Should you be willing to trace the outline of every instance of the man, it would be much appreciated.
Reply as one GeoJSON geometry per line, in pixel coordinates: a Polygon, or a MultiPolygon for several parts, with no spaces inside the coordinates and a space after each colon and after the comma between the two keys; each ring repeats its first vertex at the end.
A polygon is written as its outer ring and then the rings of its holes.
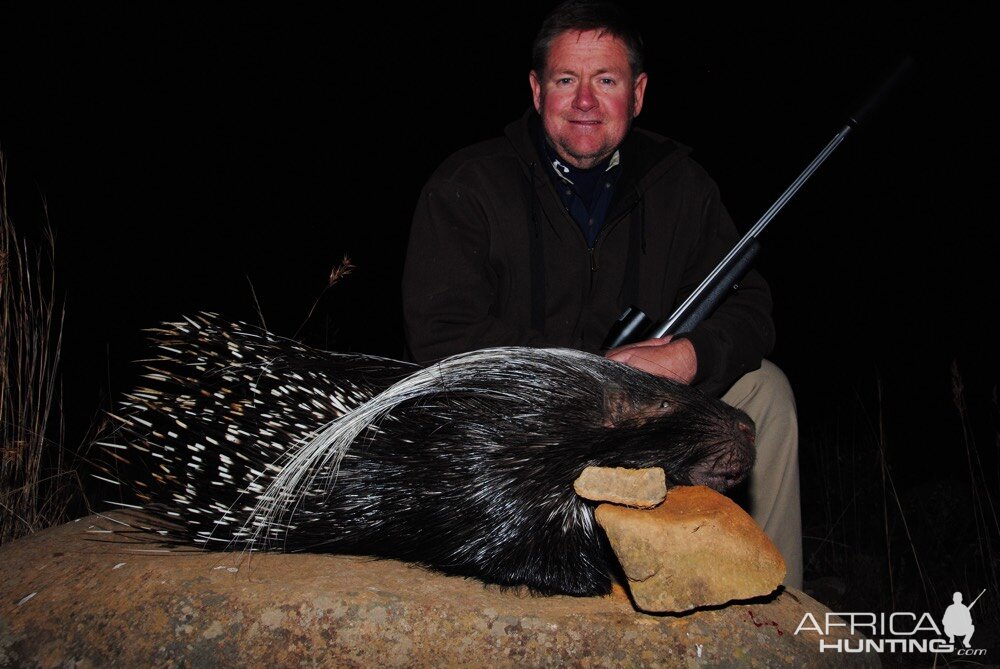
{"type": "MultiPolygon", "coordinates": [[[[596,0],[570,0],[558,6],[543,23],[533,46],[533,68],[528,75],[534,103],[522,118],[506,127],[504,136],[457,151],[438,168],[423,189],[414,216],[403,279],[403,303],[408,350],[414,360],[426,362],[464,351],[498,345],[565,346],[596,352],[625,306],[635,304],[656,322],[662,322],[737,242],[738,236],[712,179],[688,155],[689,149],[669,139],[631,126],[643,105],[648,78],[642,67],[641,39],[619,7],[596,0]]],[[[773,347],[770,289],[759,275],[753,271],[716,311],[690,333],[621,347],[607,353],[607,357],[651,373],[689,383],[747,412],[756,421],[758,457],[748,490],[750,512],[784,555],[788,568],[785,584],[801,589],[802,569],[796,426],[793,396],[783,373],[763,358],[773,347]]]]}

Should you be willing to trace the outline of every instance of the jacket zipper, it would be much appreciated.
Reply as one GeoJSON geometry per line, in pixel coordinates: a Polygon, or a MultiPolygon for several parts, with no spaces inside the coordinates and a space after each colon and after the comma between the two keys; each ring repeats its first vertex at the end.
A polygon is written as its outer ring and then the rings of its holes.
{"type": "Polygon", "coordinates": [[[597,249],[600,244],[610,231],[620,223],[620,221],[627,217],[628,212],[619,217],[609,224],[603,225],[595,241],[593,246],[588,246],[588,252],[590,271],[590,287],[593,288],[594,276],[598,270],[597,249]]]}

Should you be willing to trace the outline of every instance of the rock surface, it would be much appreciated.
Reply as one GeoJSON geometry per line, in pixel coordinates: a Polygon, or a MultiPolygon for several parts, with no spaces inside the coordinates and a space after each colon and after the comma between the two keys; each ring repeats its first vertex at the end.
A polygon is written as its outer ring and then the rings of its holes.
{"type": "Polygon", "coordinates": [[[628,587],[639,609],[649,612],[681,612],[770,594],[781,584],[787,570],[780,553],[756,522],[732,500],[705,486],[678,486],[670,489],[662,504],[652,509],[632,509],[611,504],[602,504],[595,510],[596,519],[606,533],[628,579],[628,587]]]}
{"type": "Polygon", "coordinates": [[[602,501],[642,508],[649,508],[661,503],[666,495],[666,478],[663,469],[658,467],[637,469],[588,466],[574,482],[574,491],[582,497],[594,501],[602,501]]]}
{"type": "Polygon", "coordinates": [[[775,597],[678,616],[648,615],[637,611],[621,589],[603,598],[537,597],[485,587],[478,581],[441,575],[400,562],[317,554],[238,554],[164,550],[112,520],[126,517],[118,512],[105,517],[91,516],[0,546],[0,667],[246,667],[250,666],[421,667],[478,666],[505,667],[879,667],[877,655],[819,653],[816,632],[793,633],[807,611],[820,616],[828,609],[799,591],[783,591],[775,597]]]}

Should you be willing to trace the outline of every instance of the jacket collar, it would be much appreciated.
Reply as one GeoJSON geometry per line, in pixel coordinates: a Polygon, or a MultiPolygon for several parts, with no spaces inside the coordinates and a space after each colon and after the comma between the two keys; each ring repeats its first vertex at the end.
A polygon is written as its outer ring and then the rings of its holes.
{"type": "MultiPolygon", "coordinates": [[[[615,199],[609,212],[608,221],[613,220],[631,209],[642,197],[646,191],[691,152],[690,148],[664,136],[641,129],[633,127],[619,148],[623,172],[616,187],[615,199]]],[[[536,165],[544,163],[545,157],[540,155],[533,138],[541,119],[533,107],[529,107],[520,118],[506,126],[505,135],[522,162],[529,171],[536,165]]]]}

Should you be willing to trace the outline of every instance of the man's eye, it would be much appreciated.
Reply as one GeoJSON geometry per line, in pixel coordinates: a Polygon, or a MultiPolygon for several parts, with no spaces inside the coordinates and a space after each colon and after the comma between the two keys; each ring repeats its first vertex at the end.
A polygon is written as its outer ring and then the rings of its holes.
{"type": "Polygon", "coordinates": [[[567,85],[571,83],[572,79],[568,77],[564,77],[559,79],[558,80],[557,78],[556,83],[560,85],[567,85]]]}
{"type": "Polygon", "coordinates": [[[599,81],[604,85],[608,86],[612,86],[615,84],[615,80],[610,78],[603,78],[599,81]]]}

